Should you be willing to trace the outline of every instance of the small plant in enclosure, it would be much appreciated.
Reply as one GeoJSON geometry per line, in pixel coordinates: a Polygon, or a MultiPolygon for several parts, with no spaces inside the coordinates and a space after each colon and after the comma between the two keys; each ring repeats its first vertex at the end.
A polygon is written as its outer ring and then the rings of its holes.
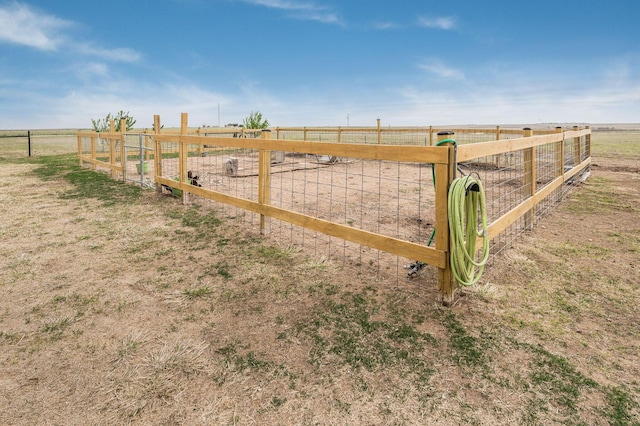
{"type": "Polygon", "coordinates": [[[132,117],[128,111],[126,113],[121,109],[118,113],[114,114],[109,113],[102,119],[91,119],[92,125],[93,130],[97,132],[108,132],[110,129],[110,124],[113,119],[115,128],[116,133],[121,131],[121,120],[125,118],[126,132],[132,129],[136,122],[136,120],[132,117]]]}
{"type": "Polygon", "coordinates": [[[267,119],[263,118],[262,112],[256,111],[252,111],[248,117],[243,120],[243,126],[247,129],[264,129],[268,128],[270,124],[267,119]]]}

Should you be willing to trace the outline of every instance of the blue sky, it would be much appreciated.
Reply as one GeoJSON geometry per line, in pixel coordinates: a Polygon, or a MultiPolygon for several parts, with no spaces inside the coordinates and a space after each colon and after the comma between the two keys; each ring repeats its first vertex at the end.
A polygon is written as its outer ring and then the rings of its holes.
{"type": "Polygon", "coordinates": [[[373,126],[379,117],[384,125],[399,126],[573,122],[587,123],[640,122],[640,3],[636,0],[509,0],[421,0],[110,0],[44,0],[0,1],[0,129],[90,127],[90,119],[103,117],[109,112],[130,111],[141,127],[151,127],[154,114],[160,114],[165,125],[178,126],[181,112],[190,113],[190,126],[217,125],[220,110],[220,124],[239,122],[252,111],[260,110],[273,126],[358,125],[373,126]]]}

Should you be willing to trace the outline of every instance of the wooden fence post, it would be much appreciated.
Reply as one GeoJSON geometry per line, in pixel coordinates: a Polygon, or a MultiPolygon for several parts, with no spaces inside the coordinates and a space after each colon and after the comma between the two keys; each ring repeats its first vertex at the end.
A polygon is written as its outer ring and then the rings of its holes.
{"type": "MultiPolygon", "coordinates": [[[[573,155],[574,153],[574,165],[580,164],[581,160],[581,152],[580,137],[575,137],[574,140],[573,155]]],[[[579,126],[573,126],[573,130],[575,131],[579,131],[579,126]]]]}
{"type": "MultiPolygon", "coordinates": [[[[83,157],[82,142],[82,138],[78,133],[77,136],[77,149],[79,161],[79,165],[81,168],[83,164],[82,155],[83,157]]],[[[91,158],[94,160],[95,160],[95,158],[91,158]]],[[[93,140],[93,137],[90,139],[93,140]]]]}
{"type": "MultiPolygon", "coordinates": [[[[202,144],[198,145],[198,155],[201,156],[203,155],[204,151],[204,146],[205,145],[202,144]]],[[[197,135],[198,137],[202,136],[202,128],[199,127],[197,130],[197,135]]]]}
{"type": "MultiPolygon", "coordinates": [[[[111,135],[109,138],[109,152],[111,178],[115,178],[115,140],[111,135]]],[[[115,133],[115,125],[113,120],[110,120],[110,128],[109,133],[111,134],[115,133]]]]}
{"type": "MultiPolygon", "coordinates": [[[[262,205],[270,205],[271,168],[271,150],[260,149],[259,154],[259,173],[258,202],[262,205]]],[[[264,214],[260,214],[260,231],[261,235],[268,235],[270,232],[270,218],[264,214]]],[[[271,139],[271,130],[265,129],[262,133],[262,139],[271,139]]]]}
{"type": "MultiPolygon", "coordinates": [[[[179,142],[179,178],[180,182],[184,184],[188,182],[187,178],[188,170],[188,150],[187,144],[183,142],[182,136],[186,136],[188,133],[188,113],[181,113],[181,126],[179,142]]],[[[182,203],[186,204],[188,200],[187,191],[183,190],[182,193],[182,203]]]]}
{"type": "MultiPolygon", "coordinates": [[[[161,143],[154,138],[155,151],[154,149],[154,172],[155,178],[162,177],[162,150],[161,143]]],[[[154,135],[159,135],[161,126],[160,115],[154,115],[154,130],[153,128],[154,135]]],[[[156,178],[156,191],[158,194],[162,193],[162,185],[160,185],[156,178]]]]}
{"type": "MultiPolygon", "coordinates": [[[[586,135],[585,140],[585,157],[587,157],[587,158],[591,156],[591,132],[590,132],[586,135]]],[[[590,126],[588,125],[584,128],[590,130],[590,126]]]]}
{"type": "Polygon", "coordinates": [[[126,182],[127,175],[126,164],[127,163],[126,154],[125,142],[126,136],[126,119],[123,117],[120,121],[120,163],[122,167],[122,179],[126,182]]]}
{"type": "Polygon", "coordinates": [[[91,158],[94,162],[92,164],[92,168],[93,170],[97,170],[97,165],[95,162],[97,154],[96,151],[96,137],[91,136],[91,158]]]}
{"type": "MultiPolygon", "coordinates": [[[[508,159],[506,159],[506,155],[504,154],[501,154],[494,156],[496,162],[494,163],[497,168],[500,168],[500,162],[501,158],[505,157],[506,162],[508,165],[508,159]]],[[[500,126],[496,126],[495,137],[496,140],[500,140],[500,136],[501,132],[500,126]]]]}
{"type": "MultiPolygon", "coordinates": [[[[444,305],[451,306],[455,299],[455,284],[450,263],[450,255],[451,251],[450,242],[450,236],[448,214],[448,190],[450,185],[454,178],[456,169],[455,158],[455,145],[452,143],[445,143],[441,146],[448,148],[448,164],[435,164],[436,219],[436,249],[445,252],[446,263],[444,268],[438,268],[438,287],[440,299],[444,305]]],[[[438,141],[452,138],[455,132],[444,131],[438,133],[438,141]]]]}
{"type": "Polygon", "coordinates": [[[381,143],[381,119],[379,118],[377,118],[377,144],[380,145],[381,143]]]}
{"type": "MultiPolygon", "coordinates": [[[[532,147],[524,150],[524,184],[525,198],[532,197],[536,195],[536,147],[532,147]]],[[[525,229],[532,229],[534,220],[534,207],[525,213],[524,217],[525,225],[525,229]]],[[[534,136],[531,128],[523,128],[523,135],[525,138],[534,136]]]]}
{"type": "MultiPolygon", "coordinates": [[[[555,177],[563,176],[564,172],[564,136],[563,139],[556,144],[556,149],[555,158],[556,162],[555,167],[555,177]]],[[[555,128],[556,133],[563,133],[563,128],[559,126],[555,128]]]]}

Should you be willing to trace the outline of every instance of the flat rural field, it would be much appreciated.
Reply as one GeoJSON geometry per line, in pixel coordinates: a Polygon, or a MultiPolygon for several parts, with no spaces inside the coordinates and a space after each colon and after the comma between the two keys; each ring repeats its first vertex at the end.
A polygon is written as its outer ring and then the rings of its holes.
{"type": "Polygon", "coordinates": [[[457,305],[447,309],[436,303],[437,289],[410,281],[388,283],[360,270],[261,238],[256,232],[201,207],[180,205],[174,198],[110,180],[107,176],[78,168],[73,154],[7,155],[0,151],[0,424],[206,424],[239,425],[411,424],[640,425],[640,130],[593,132],[591,178],[572,192],[567,200],[494,262],[479,286],[463,290],[457,305]]]}

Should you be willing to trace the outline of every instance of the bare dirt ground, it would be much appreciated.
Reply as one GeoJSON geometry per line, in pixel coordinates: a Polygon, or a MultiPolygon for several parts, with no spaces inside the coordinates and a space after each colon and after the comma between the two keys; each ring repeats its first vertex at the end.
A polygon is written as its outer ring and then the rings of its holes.
{"type": "Polygon", "coordinates": [[[437,305],[435,288],[404,282],[388,284],[375,277],[293,249],[281,249],[234,223],[147,191],[128,199],[117,199],[102,191],[79,193],[76,180],[56,176],[44,180],[35,163],[0,162],[0,424],[443,424],[640,424],[640,380],[640,167],[635,159],[595,158],[591,178],[495,263],[478,287],[462,291],[459,301],[451,310],[437,305]]]}

